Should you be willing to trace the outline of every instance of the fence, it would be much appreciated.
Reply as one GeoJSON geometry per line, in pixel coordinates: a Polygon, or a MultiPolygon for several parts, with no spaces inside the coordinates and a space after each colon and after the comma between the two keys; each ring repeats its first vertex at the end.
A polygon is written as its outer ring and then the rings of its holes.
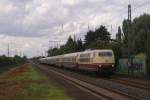
{"type": "Polygon", "coordinates": [[[135,56],[134,56],[132,60],[132,63],[130,60],[126,59],[119,59],[118,69],[117,67],[117,69],[119,73],[128,74],[132,74],[137,75],[146,74],[146,55],[144,54],[139,54],[135,56]]]}

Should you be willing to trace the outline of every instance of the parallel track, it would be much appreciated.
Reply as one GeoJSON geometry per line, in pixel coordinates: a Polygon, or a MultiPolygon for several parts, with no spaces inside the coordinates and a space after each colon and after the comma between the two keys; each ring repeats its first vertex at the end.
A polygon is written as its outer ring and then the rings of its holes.
{"type": "Polygon", "coordinates": [[[111,80],[122,84],[123,84],[127,85],[138,88],[150,91],[150,84],[145,83],[143,82],[132,80],[127,79],[123,78],[115,78],[117,79],[113,79],[111,80]]]}
{"type": "Polygon", "coordinates": [[[90,83],[88,83],[84,81],[71,77],[60,72],[53,70],[49,68],[37,65],[40,69],[44,71],[48,71],[53,73],[59,76],[61,76],[61,77],[75,86],[83,90],[84,91],[88,92],[93,95],[103,99],[106,100],[104,99],[111,100],[138,100],[138,99],[134,97],[124,93],[117,91],[115,91],[111,89],[107,89],[103,87],[96,86],[90,83]]]}

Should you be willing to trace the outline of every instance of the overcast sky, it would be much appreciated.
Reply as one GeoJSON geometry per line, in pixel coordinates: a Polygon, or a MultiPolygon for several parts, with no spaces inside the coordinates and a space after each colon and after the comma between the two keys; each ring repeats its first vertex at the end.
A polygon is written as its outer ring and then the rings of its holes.
{"type": "Polygon", "coordinates": [[[132,5],[132,16],[133,18],[141,14],[146,13],[150,14],[150,0],[0,0],[0,55],[7,54],[7,48],[9,43],[10,49],[10,56],[14,55],[16,53],[23,52],[21,53],[29,57],[41,55],[51,46],[56,45],[56,42],[51,41],[59,41],[59,44],[63,44],[67,40],[68,36],[72,36],[75,34],[77,38],[83,38],[86,33],[88,29],[88,23],[91,30],[93,30],[101,25],[105,25],[111,33],[112,38],[114,38],[117,31],[117,27],[121,24],[124,18],[127,18],[127,7],[130,1],[132,5]]]}

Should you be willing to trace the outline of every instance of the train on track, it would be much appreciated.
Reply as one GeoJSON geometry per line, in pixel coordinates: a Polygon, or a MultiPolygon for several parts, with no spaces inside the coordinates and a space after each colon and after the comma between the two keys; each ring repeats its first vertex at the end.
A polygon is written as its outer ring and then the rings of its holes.
{"type": "Polygon", "coordinates": [[[105,49],[106,50],[102,49],[104,50],[92,50],[80,52],[72,53],[61,55],[50,57],[43,58],[39,59],[39,62],[43,64],[45,64],[54,65],[58,67],[62,67],[69,68],[75,70],[83,70],[88,71],[97,72],[101,74],[107,74],[112,75],[115,69],[115,60],[113,51],[108,49],[109,50],[105,49]]]}

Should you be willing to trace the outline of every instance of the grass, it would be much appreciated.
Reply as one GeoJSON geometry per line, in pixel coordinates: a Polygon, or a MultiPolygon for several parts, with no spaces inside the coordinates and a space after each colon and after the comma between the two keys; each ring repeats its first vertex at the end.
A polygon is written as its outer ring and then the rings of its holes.
{"type": "Polygon", "coordinates": [[[24,80],[25,81],[34,81],[38,80],[36,81],[41,80],[45,80],[48,78],[46,76],[39,72],[39,70],[35,69],[32,65],[28,64],[26,67],[26,69],[23,69],[21,74],[20,72],[20,75],[16,75],[15,77],[11,77],[10,81],[11,80],[22,81],[24,80]],[[27,70],[27,71],[26,72],[26,70],[27,70]]]}
{"type": "Polygon", "coordinates": [[[27,88],[22,91],[17,93],[17,94],[20,99],[21,96],[21,100],[71,100],[71,98],[69,98],[69,97],[65,95],[63,90],[54,86],[49,85],[37,84],[33,83],[35,84],[32,84],[26,87],[27,88]]]}
{"type": "Polygon", "coordinates": [[[8,72],[4,73],[0,76],[0,100],[36,100],[72,100],[72,98],[66,95],[64,90],[63,87],[59,86],[54,82],[51,80],[50,80],[43,74],[37,69],[30,64],[25,64],[12,70],[8,72]]]}

